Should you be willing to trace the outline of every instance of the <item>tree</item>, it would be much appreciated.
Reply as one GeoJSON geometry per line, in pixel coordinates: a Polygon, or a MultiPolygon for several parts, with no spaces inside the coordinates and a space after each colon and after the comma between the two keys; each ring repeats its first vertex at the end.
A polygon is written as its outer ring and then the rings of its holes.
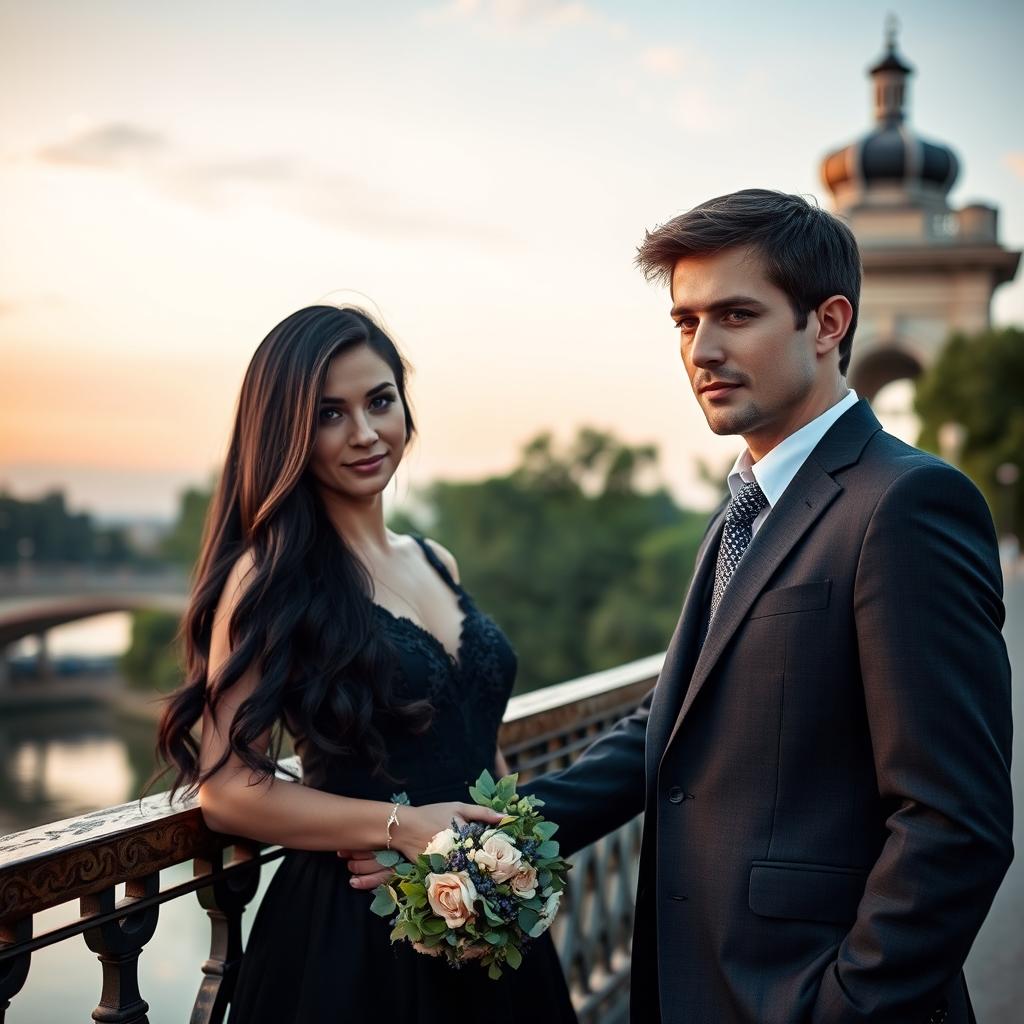
{"type": "Polygon", "coordinates": [[[605,433],[585,427],[565,449],[559,449],[550,434],[539,434],[524,447],[519,465],[508,475],[470,483],[438,482],[420,494],[422,512],[394,517],[392,524],[398,530],[426,533],[452,549],[459,561],[464,583],[479,606],[494,617],[511,639],[520,656],[518,691],[529,690],[660,651],[666,646],[679,613],[706,517],[682,510],[655,478],[658,454],[653,446],[630,446],[605,433]],[[639,485],[646,474],[656,485],[643,491],[639,485]]]}
{"type": "Polygon", "coordinates": [[[939,451],[939,433],[944,424],[954,422],[964,429],[964,443],[958,458],[961,468],[973,479],[988,500],[1000,532],[1024,537],[1024,502],[1020,496],[1020,483],[999,483],[998,467],[1008,464],[1024,472],[1024,329],[1012,327],[988,330],[972,337],[953,334],[934,364],[918,381],[914,406],[923,423],[918,445],[933,451],[939,451]]]}
{"type": "Polygon", "coordinates": [[[89,514],[69,512],[63,491],[55,490],[36,500],[22,500],[0,490],[0,564],[12,565],[24,560],[39,564],[119,565],[146,562],[132,549],[123,528],[97,526],[89,514]]]}
{"type": "MultiPolygon", "coordinates": [[[[183,650],[177,637],[181,618],[173,613],[147,610],[133,613],[130,645],[121,660],[121,670],[132,686],[143,689],[172,690],[182,681],[183,650]]],[[[180,494],[178,515],[172,528],[162,543],[161,550],[164,557],[191,570],[199,554],[205,515],[212,496],[212,489],[189,488],[180,494]]]]}
{"type": "Polygon", "coordinates": [[[191,569],[199,555],[205,518],[211,500],[214,483],[208,489],[190,488],[181,493],[179,500],[179,511],[175,523],[161,544],[161,553],[171,561],[191,569]]]}

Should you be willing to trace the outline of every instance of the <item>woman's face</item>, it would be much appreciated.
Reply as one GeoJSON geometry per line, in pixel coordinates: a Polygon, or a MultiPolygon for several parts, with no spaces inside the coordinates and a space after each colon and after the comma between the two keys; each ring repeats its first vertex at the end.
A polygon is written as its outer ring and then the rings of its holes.
{"type": "Polygon", "coordinates": [[[350,499],[370,498],[382,492],[395,472],[404,452],[406,437],[405,410],[390,366],[367,345],[359,345],[336,355],[330,361],[318,415],[318,428],[309,468],[322,489],[338,497],[350,499]]]}

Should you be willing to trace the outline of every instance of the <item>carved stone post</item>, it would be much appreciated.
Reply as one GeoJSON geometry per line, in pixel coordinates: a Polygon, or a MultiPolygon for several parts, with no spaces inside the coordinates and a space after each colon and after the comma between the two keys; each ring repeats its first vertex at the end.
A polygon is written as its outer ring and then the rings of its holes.
{"type": "Polygon", "coordinates": [[[259,886],[260,864],[257,859],[248,864],[242,863],[254,857],[254,850],[243,843],[236,843],[231,863],[225,864],[226,847],[217,850],[210,859],[196,858],[194,862],[194,875],[199,876],[237,864],[242,865],[223,878],[197,891],[197,898],[211,920],[211,942],[210,957],[202,966],[203,977],[189,1024],[221,1024],[232,995],[243,951],[241,931],[242,918],[245,907],[254,897],[259,886]]]}
{"type": "MultiPolygon", "coordinates": [[[[6,1010],[10,1007],[10,1001],[22,988],[28,976],[31,953],[22,953],[0,962],[0,1024],[4,1023],[6,1010]]],[[[7,946],[26,942],[32,938],[33,923],[31,916],[11,923],[0,925],[0,950],[7,946]]]]}
{"type": "Polygon", "coordinates": [[[138,959],[143,947],[155,933],[160,907],[155,905],[134,912],[130,910],[129,900],[158,894],[159,888],[159,872],[126,882],[126,899],[115,904],[115,890],[113,886],[97,894],[83,897],[80,902],[82,916],[108,913],[124,905],[126,915],[84,931],[85,944],[97,954],[103,969],[103,985],[100,1003],[92,1014],[92,1019],[103,1024],[148,1024],[148,1004],[141,996],[138,986],[138,959]]]}

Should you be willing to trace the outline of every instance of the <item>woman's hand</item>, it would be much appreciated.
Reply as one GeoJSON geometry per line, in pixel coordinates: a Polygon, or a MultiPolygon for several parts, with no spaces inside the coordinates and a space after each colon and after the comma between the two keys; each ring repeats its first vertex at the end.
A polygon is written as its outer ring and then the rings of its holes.
{"type": "MultiPolygon", "coordinates": [[[[411,862],[421,854],[436,834],[451,826],[453,819],[459,824],[475,821],[497,825],[502,819],[501,813],[474,804],[458,802],[446,802],[415,807],[400,806],[397,812],[400,823],[391,827],[392,847],[411,862]]],[[[337,856],[346,858],[351,875],[350,884],[356,889],[369,890],[389,880],[393,873],[392,869],[383,867],[375,860],[373,851],[339,850],[337,856]]]]}

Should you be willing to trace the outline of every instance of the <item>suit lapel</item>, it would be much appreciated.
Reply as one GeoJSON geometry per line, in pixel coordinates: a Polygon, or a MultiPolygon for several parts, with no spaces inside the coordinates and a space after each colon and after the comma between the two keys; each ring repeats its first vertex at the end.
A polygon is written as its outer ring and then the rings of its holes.
{"type": "MultiPolygon", "coordinates": [[[[726,589],[699,654],[679,711],[667,740],[657,755],[658,759],[670,745],[699,692],[752,605],[786,557],[843,490],[830,474],[858,460],[869,438],[881,428],[866,401],[861,400],[837,421],[805,461],[756,535],[744,555],[734,578],[726,589]]],[[[717,543],[705,549],[704,562],[714,565],[718,547],[717,543]]],[[[687,601],[688,617],[701,619],[690,603],[694,593],[692,588],[687,601]]],[[[718,522],[715,536],[719,535],[722,524],[718,522]]]]}
{"type": "Polygon", "coordinates": [[[689,587],[680,618],[665,657],[658,681],[648,723],[647,751],[656,755],[650,767],[656,768],[664,742],[675,721],[700,643],[700,636],[709,593],[709,587],[714,571],[727,502],[723,503],[710,524],[697,556],[694,574],[689,587]]]}

